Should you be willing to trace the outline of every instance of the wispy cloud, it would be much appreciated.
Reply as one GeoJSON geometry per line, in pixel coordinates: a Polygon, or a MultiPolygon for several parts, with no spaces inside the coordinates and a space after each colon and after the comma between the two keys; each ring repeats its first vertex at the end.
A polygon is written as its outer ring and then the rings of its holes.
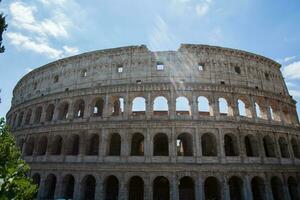
{"type": "Polygon", "coordinates": [[[196,5],[195,9],[198,16],[203,16],[207,14],[210,8],[211,0],[205,0],[201,2],[196,5]]]}
{"type": "Polygon", "coordinates": [[[295,61],[297,62],[294,62],[288,65],[283,68],[283,74],[286,78],[291,79],[300,79],[300,61],[295,61]]]}
{"type": "Polygon", "coordinates": [[[278,62],[283,64],[288,63],[296,59],[296,56],[289,56],[275,60],[278,62]]]}

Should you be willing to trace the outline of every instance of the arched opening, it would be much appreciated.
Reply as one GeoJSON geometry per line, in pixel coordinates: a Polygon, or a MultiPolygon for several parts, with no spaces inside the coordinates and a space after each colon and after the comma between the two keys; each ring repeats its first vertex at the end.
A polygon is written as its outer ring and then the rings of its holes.
{"type": "Polygon", "coordinates": [[[229,186],[230,199],[233,200],[242,200],[244,199],[243,192],[243,183],[242,179],[236,176],[234,176],[230,178],[228,182],[229,186]]]}
{"type": "Polygon", "coordinates": [[[44,194],[44,199],[54,199],[54,197],[56,186],[56,176],[53,174],[49,174],[51,175],[48,175],[45,181],[44,194]]]}
{"type": "Polygon", "coordinates": [[[116,200],[118,199],[119,191],[119,183],[118,179],[114,176],[110,175],[112,176],[110,176],[106,179],[105,190],[105,200],[116,200]]]}
{"type": "Polygon", "coordinates": [[[226,134],[224,137],[224,142],[225,156],[237,156],[239,155],[237,139],[235,135],[231,134],[226,134]]]}
{"type": "Polygon", "coordinates": [[[270,136],[265,136],[263,139],[263,143],[265,151],[266,158],[267,157],[276,157],[275,150],[275,146],[274,142],[270,136]]]}
{"type": "Polygon", "coordinates": [[[109,146],[109,155],[112,156],[120,156],[121,150],[121,138],[119,134],[117,133],[115,133],[111,135],[109,146]]]}
{"type": "Polygon", "coordinates": [[[59,111],[58,118],[60,120],[64,120],[68,118],[68,116],[69,104],[67,102],[63,102],[59,107],[59,111]]]}
{"type": "Polygon", "coordinates": [[[18,123],[17,125],[19,128],[22,124],[23,119],[24,115],[24,112],[21,112],[19,115],[18,119],[18,123]]]}
{"type": "Polygon", "coordinates": [[[178,156],[193,156],[193,140],[191,135],[187,133],[183,133],[179,135],[178,136],[176,141],[177,155],[178,156]]]}
{"type": "Polygon", "coordinates": [[[26,141],[25,148],[25,155],[28,156],[33,154],[35,143],[35,139],[32,137],[31,137],[26,141]]]}
{"type": "Polygon", "coordinates": [[[168,101],[165,97],[161,96],[154,98],[153,109],[154,115],[158,115],[159,116],[164,115],[168,115],[168,109],[169,111],[168,105],[168,101]]]}
{"type": "Polygon", "coordinates": [[[146,102],[145,98],[141,97],[137,97],[133,99],[132,104],[132,115],[134,116],[145,115],[146,109],[146,102]]]}
{"type": "Polygon", "coordinates": [[[168,179],[162,176],[159,176],[158,178],[157,176],[153,182],[153,200],[170,200],[170,188],[168,179]]]}
{"type": "Polygon", "coordinates": [[[244,102],[242,100],[238,99],[238,105],[239,115],[242,116],[247,116],[246,113],[246,106],[244,102]]]}
{"type": "Polygon", "coordinates": [[[120,97],[113,97],[112,108],[112,116],[119,116],[123,114],[124,110],[124,105],[125,103],[124,98],[120,97]]]}
{"type": "Polygon", "coordinates": [[[35,111],[35,115],[34,122],[36,123],[40,123],[41,119],[42,111],[43,110],[41,106],[40,106],[38,107],[37,107],[35,111]]]}
{"type": "Polygon", "coordinates": [[[176,115],[191,115],[191,108],[189,104],[189,100],[186,97],[182,96],[176,99],[176,115]]]}
{"type": "Polygon", "coordinates": [[[144,198],[144,182],[142,178],[138,176],[135,176],[131,178],[129,184],[129,200],[143,200],[144,198]]]}
{"type": "Polygon", "coordinates": [[[93,112],[93,116],[97,117],[101,117],[103,114],[104,104],[104,100],[101,98],[96,98],[98,99],[94,100],[93,112]]]}
{"type": "Polygon", "coordinates": [[[285,158],[289,158],[290,156],[288,148],[288,145],[286,139],[282,137],[281,136],[278,140],[279,145],[280,149],[281,157],[285,158]]]}
{"type": "Polygon", "coordinates": [[[60,135],[56,135],[53,140],[51,144],[51,155],[59,155],[61,154],[62,144],[62,137],[60,135]]]}
{"type": "Polygon", "coordinates": [[[294,157],[296,158],[300,158],[300,148],[296,139],[294,138],[291,139],[291,144],[293,151],[294,157]]]}
{"type": "Polygon", "coordinates": [[[190,177],[184,176],[186,177],[181,178],[179,184],[179,200],[195,200],[195,188],[193,179],[190,177]]]}
{"type": "Polygon", "coordinates": [[[81,185],[82,188],[81,189],[82,192],[81,193],[82,198],[80,199],[89,200],[94,200],[95,198],[95,193],[96,181],[94,177],[95,176],[89,175],[88,175],[84,177],[81,185]]]}
{"type": "Polygon", "coordinates": [[[46,119],[45,117],[46,121],[52,121],[54,113],[54,110],[55,108],[53,104],[52,104],[48,105],[48,106],[46,110],[46,119]]]}
{"type": "Polygon", "coordinates": [[[156,156],[168,156],[169,154],[169,147],[168,136],[166,134],[162,133],[159,133],[155,135],[153,145],[153,155],[156,156]]]}
{"type": "Polygon", "coordinates": [[[132,138],[131,147],[131,156],[143,156],[144,154],[144,137],[143,135],[139,133],[135,133],[132,138]]]}
{"type": "Polygon", "coordinates": [[[280,109],[279,109],[280,107],[278,103],[278,102],[270,100],[269,103],[270,106],[269,107],[271,115],[272,120],[277,121],[281,121],[280,113],[280,109]]]}
{"type": "Polygon", "coordinates": [[[30,108],[27,112],[25,119],[25,125],[29,125],[30,123],[32,112],[32,111],[30,108]]]}
{"type": "Polygon", "coordinates": [[[249,134],[250,135],[245,136],[245,143],[246,155],[249,157],[255,157],[259,156],[258,147],[258,143],[255,137],[254,136],[249,134]]]}
{"type": "Polygon", "coordinates": [[[258,101],[256,102],[255,103],[256,117],[258,118],[265,119],[266,121],[267,117],[267,112],[265,108],[263,107],[263,103],[258,101]]]}
{"type": "Polygon", "coordinates": [[[37,155],[44,155],[46,154],[48,141],[46,136],[42,136],[39,140],[37,148],[37,155]]]}
{"type": "Polygon", "coordinates": [[[205,199],[206,200],[221,200],[220,184],[217,178],[213,177],[208,177],[205,181],[204,185],[205,199]]]}
{"type": "Polygon", "coordinates": [[[70,174],[66,175],[63,179],[62,188],[62,197],[65,199],[73,199],[74,187],[75,181],[74,177],[70,174]]]}
{"type": "Polygon", "coordinates": [[[287,181],[289,193],[291,198],[291,200],[299,200],[300,198],[300,197],[298,189],[298,185],[296,179],[293,177],[289,177],[287,181]]]}
{"type": "Polygon", "coordinates": [[[251,184],[251,188],[252,192],[253,200],[264,200],[266,199],[265,186],[264,182],[262,178],[255,176],[257,177],[252,178],[251,184]]]}
{"type": "Polygon", "coordinates": [[[221,116],[229,116],[229,108],[227,100],[223,98],[220,98],[218,99],[219,103],[219,112],[221,116]]]}
{"type": "Polygon", "coordinates": [[[282,108],[282,113],[284,118],[284,122],[288,124],[291,124],[291,117],[289,108],[286,106],[282,108]]]}
{"type": "Polygon", "coordinates": [[[271,185],[273,197],[274,200],[281,200],[285,199],[284,194],[283,185],[281,180],[277,177],[272,177],[271,181],[271,185]]]}
{"type": "Polygon", "coordinates": [[[65,150],[67,150],[66,154],[69,155],[78,155],[79,151],[79,136],[77,135],[72,135],[68,140],[68,146],[66,147],[67,149],[65,150]]]}
{"type": "Polygon", "coordinates": [[[81,99],[79,100],[77,100],[75,104],[75,107],[74,112],[75,110],[74,117],[77,118],[83,118],[84,116],[85,102],[81,99]]]}
{"type": "Polygon", "coordinates": [[[210,106],[209,101],[206,97],[202,96],[199,96],[197,100],[198,102],[198,109],[199,115],[206,116],[213,116],[213,112],[210,106]]]}
{"type": "Polygon", "coordinates": [[[213,134],[209,133],[206,133],[202,135],[201,139],[202,155],[205,156],[217,156],[217,145],[216,138],[213,134]]]}
{"type": "Polygon", "coordinates": [[[98,155],[99,149],[99,136],[97,134],[93,134],[89,139],[89,142],[87,143],[88,145],[86,147],[86,155],[98,155]]]}

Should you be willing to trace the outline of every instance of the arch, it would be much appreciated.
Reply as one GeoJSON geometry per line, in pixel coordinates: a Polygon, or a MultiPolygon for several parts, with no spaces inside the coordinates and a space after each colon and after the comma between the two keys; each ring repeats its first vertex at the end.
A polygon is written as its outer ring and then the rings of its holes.
{"type": "Polygon", "coordinates": [[[138,176],[134,176],[133,178],[132,176],[129,182],[129,200],[143,200],[144,198],[144,182],[142,178],[138,176]]]}
{"type": "Polygon", "coordinates": [[[81,199],[90,200],[94,200],[95,198],[96,179],[91,175],[86,175],[83,179],[81,185],[81,199]]]}
{"type": "Polygon", "coordinates": [[[44,155],[46,154],[47,148],[48,140],[46,136],[42,136],[39,140],[37,148],[37,155],[44,155]]]}
{"type": "Polygon", "coordinates": [[[273,100],[269,100],[269,108],[271,115],[271,119],[275,121],[281,121],[280,112],[280,106],[278,102],[273,100]]]}
{"type": "Polygon", "coordinates": [[[256,140],[255,136],[249,134],[245,136],[245,142],[244,140],[245,144],[246,154],[248,157],[255,157],[259,156],[259,151],[257,139],[256,140]]]}
{"type": "Polygon", "coordinates": [[[266,194],[264,180],[261,178],[257,176],[256,176],[252,178],[251,183],[251,188],[253,199],[254,200],[265,200],[266,198],[266,194]]]}
{"type": "Polygon", "coordinates": [[[18,121],[17,125],[19,128],[22,124],[23,119],[24,115],[24,114],[23,110],[19,115],[18,117],[18,121]]]}
{"type": "Polygon", "coordinates": [[[267,157],[276,157],[275,149],[275,145],[274,142],[271,137],[267,135],[267,137],[266,135],[263,139],[263,143],[265,151],[266,158],[267,157]]]}
{"type": "Polygon", "coordinates": [[[193,139],[191,135],[192,134],[186,133],[181,133],[181,134],[177,136],[176,144],[177,152],[177,156],[193,156],[193,139]]]}
{"type": "Polygon", "coordinates": [[[169,180],[166,178],[162,176],[159,176],[155,178],[153,182],[153,200],[170,200],[170,191],[169,180]]]}
{"type": "Polygon", "coordinates": [[[293,151],[294,157],[296,158],[300,158],[300,148],[296,139],[294,138],[291,139],[291,144],[293,151]]]}
{"type": "Polygon", "coordinates": [[[224,137],[224,144],[225,156],[237,156],[239,155],[238,144],[236,136],[232,134],[226,134],[224,137]]]}
{"type": "Polygon", "coordinates": [[[121,138],[119,134],[117,133],[113,133],[111,136],[109,144],[109,155],[112,156],[120,156],[121,150],[121,138]]]}
{"type": "Polygon", "coordinates": [[[262,106],[265,105],[261,102],[262,100],[255,102],[254,106],[255,104],[256,116],[257,118],[266,119],[267,119],[267,112],[265,108],[262,106]]]}
{"type": "Polygon", "coordinates": [[[238,102],[238,107],[239,115],[242,116],[250,118],[252,117],[251,109],[251,105],[247,98],[245,97],[240,97],[237,102],[238,102]]]}
{"type": "Polygon", "coordinates": [[[284,122],[290,124],[292,123],[291,119],[290,110],[288,106],[284,106],[282,109],[282,113],[284,118],[284,122]]]}
{"type": "Polygon", "coordinates": [[[283,186],[282,181],[277,177],[275,176],[271,178],[271,184],[273,199],[276,200],[280,200],[285,199],[284,194],[283,186]]]}
{"type": "Polygon", "coordinates": [[[205,200],[221,200],[221,189],[219,181],[216,177],[211,177],[213,176],[206,178],[205,183],[204,181],[204,186],[205,200]]]}
{"type": "Polygon", "coordinates": [[[204,96],[199,96],[197,99],[198,105],[198,109],[199,115],[208,116],[213,116],[213,112],[209,102],[208,98],[207,98],[204,96]]]}
{"type": "Polygon", "coordinates": [[[66,102],[64,102],[60,104],[59,109],[58,119],[60,120],[64,120],[68,118],[69,104],[66,102]]]}
{"type": "Polygon", "coordinates": [[[194,180],[190,177],[186,176],[182,178],[181,177],[179,184],[179,200],[195,200],[195,189],[194,180]]]}
{"type": "Polygon", "coordinates": [[[80,99],[76,101],[74,107],[74,112],[75,110],[74,117],[77,118],[82,118],[84,117],[85,103],[82,99],[80,99]]]}
{"type": "Polygon", "coordinates": [[[34,123],[40,123],[41,119],[41,117],[43,109],[41,106],[40,106],[36,108],[35,113],[34,123]]]}
{"type": "Polygon", "coordinates": [[[35,145],[35,141],[34,137],[30,137],[26,142],[25,147],[25,154],[26,156],[33,155],[33,153],[35,145]]]}
{"type": "Polygon", "coordinates": [[[52,104],[48,105],[48,106],[46,110],[46,116],[45,120],[48,121],[52,121],[54,113],[54,110],[55,108],[53,104],[52,104]]]}
{"type": "Polygon", "coordinates": [[[25,123],[23,124],[28,125],[30,124],[31,117],[32,115],[32,111],[30,108],[27,112],[25,119],[25,123]]]}
{"type": "Polygon", "coordinates": [[[44,192],[44,199],[54,199],[54,197],[56,186],[56,182],[57,180],[55,175],[53,174],[49,174],[46,179],[45,181],[44,192]]]}
{"type": "Polygon", "coordinates": [[[124,110],[125,101],[123,97],[113,97],[112,100],[113,98],[112,107],[112,116],[118,116],[123,114],[124,110]]]}
{"type": "Polygon", "coordinates": [[[186,97],[182,96],[176,98],[176,115],[191,115],[191,108],[189,102],[189,101],[186,97]]]}
{"type": "Polygon", "coordinates": [[[230,199],[233,200],[242,200],[244,199],[243,192],[243,180],[240,178],[236,176],[234,176],[230,178],[228,182],[229,187],[230,199]]]}
{"type": "Polygon", "coordinates": [[[215,135],[210,133],[206,133],[202,135],[201,138],[202,155],[205,156],[217,156],[217,144],[215,135]]]}
{"type": "Polygon", "coordinates": [[[86,155],[98,155],[99,149],[99,136],[97,134],[93,134],[89,139],[89,142],[87,143],[86,150],[86,155]]]}
{"type": "Polygon", "coordinates": [[[218,99],[219,103],[219,111],[220,115],[224,116],[228,116],[229,114],[229,108],[227,100],[224,98],[220,98],[218,99]]]}
{"type": "Polygon", "coordinates": [[[65,175],[63,179],[62,186],[62,197],[65,199],[73,199],[74,190],[75,180],[73,175],[69,174],[67,175],[65,175]]]}
{"type": "Polygon", "coordinates": [[[66,146],[66,154],[69,155],[78,155],[79,153],[79,136],[75,134],[76,135],[71,135],[68,140],[68,142],[66,146]]]}
{"type": "Polygon", "coordinates": [[[290,156],[289,150],[288,149],[288,145],[286,139],[284,137],[280,137],[278,140],[280,150],[281,156],[281,157],[285,158],[289,158],[290,156]]]}
{"type": "Polygon", "coordinates": [[[93,111],[93,116],[97,117],[101,117],[103,114],[104,104],[104,100],[101,98],[97,98],[94,100],[93,111]]]}
{"type": "Polygon", "coordinates": [[[131,156],[143,156],[144,154],[144,136],[140,133],[135,133],[132,138],[131,145],[131,156]]]}
{"type": "Polygon", "coordinates": [[[300,199],[300,195],[299,194],[297,181],[294,177],[290,176],[291,177],[288,177],[287,183],[289,192],[291,199],[292,200],[298,200],[300,199]]]}
{"type": "Polygon", "coordinates": [[[132,115],[144,115],[146,111],[146,102],[145,98],[141,97],[135,97],[132,102],[132,115]]]}
{"type": "Polygon", "coordinates": [[[62,146],[62,137],[60,135],[56,135],[53,139],[52,143],[51,144],[51,155],[59,155],[61,154],[62,146]]]}
{"type": "Polygon", "coordinates": [[[153,141],[154,139],[153,146],[153,155],[156,156],[168,156],[169,154],[169,147],[168,136],[166,134],[162,133],[159,133],[155,135],[153,141]]]}
{"type": "Polygon", "coordinates": [[[114,176],[112,175],[108,177],[107,178],[105,182],[105,200],[116,200],[118,199],[119,191],[119,182],[117,178],[114,176]]]}
{"type": "Polygon", "coordinates": [[[153,108],[154,115],[168,115],[169,108],[168,105],[168,101],[165,97],[161,96],[159,96],[154,99],[153,108]]]}

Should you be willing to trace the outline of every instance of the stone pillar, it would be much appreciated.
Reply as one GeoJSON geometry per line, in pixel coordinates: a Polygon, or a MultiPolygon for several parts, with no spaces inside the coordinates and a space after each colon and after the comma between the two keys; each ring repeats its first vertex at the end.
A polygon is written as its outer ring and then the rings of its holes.
{"type": "Polygon", "coordinates": [[[108,118],[110,115],[110,110],[109,95],[107,94],[106,93],[104,103],[103,114],[103,118],[108,118]]]}
{"type": "Polygon", "coordinates": [[[220,115],[219,106],[219,101],[215,95],[214,93],[213,98],[210,103],[210,107],[211,105],[213,112],[214,117],[215,115],[215,119],[219,119],[220,115]]]}
{"type": "Polygon", "coordinates": [[[67,120],[70,119],[74,119],[74,112],[75,112],[74,108],[75,104],[74,106],[75,102],[76,101],[72,99],[70,102],[68,111],[68,115],[67,120]]]}
{"type": "Polygon", "coordinates": [[[130,106],[129,97],[128,93],[127,93],[124,99],[124,110],[123,117],[124,119],[128,119],[128,116],[130,112],[130,106]]]}
{"type": "Polygon", "coordinates": [[[222,177],[222,186],[223,190],[222,195],[224,200],[230,200],[230,196],[229,187],[227,182],[228,182],[226,177],[224,177],[226,176],[222,177]]]}
{"type": "Polygon", "coordinates": [[[103,179],[101,177],[97,176],[96,177],[95,196],[95,200],[100,200],[104,199],[103,190],[103,179]]]}
{"type": "Polygon", "coordinates": [[[266,196],[267,200],[273,200],[273,196],[271,187],[270,182],[270,181],[267,177],[266,179],[265,186],[266,192],[266,196]]]}
{"type": "Polygon", "coordinates": [[[146,119],[150,119],[152,115],[153,111],[152,109],[153,107],[151,100],[151,94],[148,92],[146,95],[146,119]]]}
{"type": "Polygon", "coordinates": [[[127,190],[126,184],[123,176],[120,180],[120,184],[119,187],[120,185],[118,199],[121,200],[126,200],[128,199],[127,190]]]}
{"type": "Polygon", "coordinates": [[[248,175],[247,174],[244,178],[244,192],[243,196],[244,194],[244,199],[247,200],[251,200],[253,199],[251,187],[251,181],[248,175]]]}
{"type": "Polygon", "coordinates": [[[169,144],[168,142],[169,148],[169,155],[171,158],[172,162],[176,162],[177,155],[176,142],[177,138],[176,137],[175,127],[173,125],[171,133],[169,136],[169,144]]]}
{"type": "Polygon", "coordinates": [[[46,104],[41,105],[42,107],[42,112],[40,120],[40,124],[41,123],[45,122],[46,116],[46,108],[47,110],[46,104]]]}
{"type": "Polygon", "coordinates": [[[178,181],[175,173],[174,175],[173,173],[172,177],[172,181],[170,191],[170,196],[172,200],[178,200],[179,198],[178,185],[178,181]]]}
{"type": "Polygon", "coordinates": [[[44,174],[42,175],[41,176],[40,184],[38,190],[37,199],[42,199],[45,195],[44,196],[45,184],[45,178],[46,178],[44,174]]]}
{"type": "Polygon", "coordinates": [[[291,200],[291,196],[290,195],[288,186],[286,177],[284,175],[283,177],[283,186],[284,196],[285,200],[291,200]]]}
{"type": "Polygon", "coordinates": [[[54,199],[58,199],[62,197],[63,197],[63,182],[61,174],[60,174],[56,176],[57,178],[56,187],[55,185],[55,190],[54,199]]]}
{"type": "Polygon", "coordinates": [[[196,199],[199,200],[204,200],[205,198],[204,189],[203,180],[201,176],[200,175],[197,179],[196,184],[196,199]]]}
{"type": "Polygon", "coordinates": [[[198,102],[197,97],[193,95],[192,97],[191,108],[191,114],[193,119],[198,119],[198,102]]]}
{"type": "Polygon", "coordinates": [[[224,143],[224,139],[222,131],[223,130],[219,128],[218,131],[218,133],[219,139],[217,140],[218,144],[218,152],[220,152],[219,159],[220,157],[220,161],[224,163],[226,160],[225,156],[224,143]]]}
{"type": "Polygon", "coordinates": [[[84,113],[83,119],[88,119],[91,115],[92,117],[92,104],[91,106],[92,99],[90,98],[85,98],[84,101],[85,102],[84,113]]]}
{"type": "Polygon", "coordinates": [[[146,131],[146,136],[144,140],[145,141],[144,144],[144,151],[145,151],[144,153],[146,161],[146,162],[150,162],[151,160],[152,153],[151,150],[151,144],[152,146],[151,139],[151,135],[150,130],[148,127],[146,131]]]}
{"type": "Polygon", "coordinates": [[[170,99],[168,99],[169,115],[171,119],[175,119],[176,117],[176,99],[174,98],[175,96],[173,88],[172,87],[170,94],[170,99]]]}
{"type": "Polygon", "coordinates": [[[108,138],[109,134],[107,129],[103,128],[101,130],[102,135],[100,145],[100,152],[99,152],[101,156],[101,157],[103,160],[106,155],[107,151],[106,152],[107,148],[107,145],[109,145],[108,140],[108,138]]]}
{"type": "Polygon", "coordinates": [[[251,114],[252,112],[252,117],[253,121],[257,121],[257,115],[255,106],[255,102],[252,96],[253,95],[249,95],[250,104],[251,114]]]}

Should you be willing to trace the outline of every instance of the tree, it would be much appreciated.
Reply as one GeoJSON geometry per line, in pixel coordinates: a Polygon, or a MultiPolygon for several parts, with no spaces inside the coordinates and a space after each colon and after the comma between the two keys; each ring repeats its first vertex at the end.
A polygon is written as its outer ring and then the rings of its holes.
{"type": "Polygon", "coordinates": [[[0,120],[0,200],[6,200],[15,199],[22,200],[33,199],[37,191],[37,186],[33,184],[31,179],[26,176],[29,170],[29,166],[25,162],[25,161],[21,159],[21,155],[20,150],[16,147],[15,140],[9,129],[8,125],[6,125],[3,117],[0,120]]]}
{"type": "MultiPolygon", "coordinates": [[[[2,40],[3,40],[2,36],[3,32],[7,29],[7,25],[5,19],[5,17],[3,13],[0,13],[0,53],[3,53],[5,50],[5,48],[2,44],[2,40]]],[[[1,0],[0,1],[1,3],[1,0]]]]}

